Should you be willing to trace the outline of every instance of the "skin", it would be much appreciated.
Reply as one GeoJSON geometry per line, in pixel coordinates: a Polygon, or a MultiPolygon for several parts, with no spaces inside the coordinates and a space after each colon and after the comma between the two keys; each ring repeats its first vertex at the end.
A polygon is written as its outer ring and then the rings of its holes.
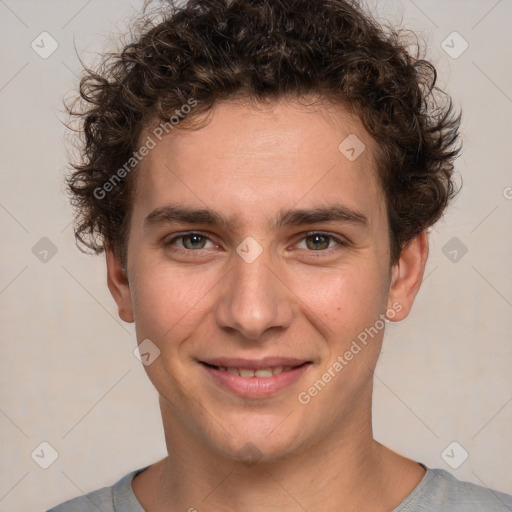
{"type": "Polygon", "coordinates": [[[145,368],[159,395],[168,456],[132,480],[133,491],[148,512],[188,510],[210,511],[241,510],[251,512],[319,510],[330,511],[348,510],[389,511],[400,504],[424,476],[424,468],[380,445],[372,436],[371,409],[373,374],[381,348],[383,329],[307,404],[297,399],[350,347],[353,340],[391,309],[397,322],[407,316],[421,283],[428,252],[426,233],[417,237],[404,250],[397,265],[390,264],[388,227],[383,193],[377,178],[372,151],[374,144],[357,119],[342,107],[321,103],[307,107],[288,99],[264,105],[230,101],[214,105],[207,124],[196,130],[176,130],[164,137],[143,161],[137,175],[125,270],[112,251],[107,251],[108,284],[123,320],[135,323],[139,343],[148,338],[160,349],[160,356],[145,368]],[[245,399],[220,389],[199,361],[215,357],[241,357],[256,359],[268,356],[295,357],[313,362],[295,383],[271,398],[245,399]],[[366,217],[366,223],[334,220],[295,225],[275,224],[280,215],[290,210],[323,208],[340,205],[366,217]],[[169,205],[216,211],[230,223],[210,224],[190,222],[148,221],[151,212],[169,205]],[[337,148],[349,134],[355,134],[367,149],[352,163],[337,148]],[[263,251],[251,264],[245,261],[235,250],[248,237],[255,239],[263,251]],[[258,461],[251,464],[244,462],[248,442],[255,447],[258,461]],[[190,230],[205,238],[175,238],[190,230]],[[315,238],[310,232],[321,231],[328,238],[315,238]]]}

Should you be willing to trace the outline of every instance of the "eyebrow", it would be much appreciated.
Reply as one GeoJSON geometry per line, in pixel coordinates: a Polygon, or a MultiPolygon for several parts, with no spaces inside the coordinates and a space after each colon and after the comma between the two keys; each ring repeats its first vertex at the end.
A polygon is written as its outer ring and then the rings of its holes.
{"type": "MultiPolygon", "coordinates": [[[[154,225],[160,225],[170,223],[182,223],[196,225],[222,226],[229,230],[234,230],[241,224],[236,219],[226,217],[217,211],[206,208],[191,208],[178,205],[166,205],[156,209],[147,215],[144,221],[144,226],[148,228],[154,225]]],[[[280,213],[273,225],[274,229],[285,226],[295,226],[328,222],[343,222],[367,227],[368,219],[365,214],[355,209],[336,204],[331,206],[306,209],[292,209],[280,213]]]]}
{"type": "Polygon", "coordinates": [[[342,205],[333,205],[325,207],[319,207],[311,209],[294,209],[286,211],[279,216],[275,225],[276,227],[287,226],[295,226],[299,225],[320,223],[327,222],[344,222],[359,225],[365,227],[368,225],[368,219],[366,215],[359,211],[342,205]]]}
{"type": "Polygon", "coordinates": [[[230,229],[235,229],[236,223],[217,212],[213,210],[205,208],[192,208],[175,205],[168,205],[157,208],[147,215],[144,221],[145,228],[154,225],[173,223],[200,224],[212,226],[223,225],[230,229]]]}

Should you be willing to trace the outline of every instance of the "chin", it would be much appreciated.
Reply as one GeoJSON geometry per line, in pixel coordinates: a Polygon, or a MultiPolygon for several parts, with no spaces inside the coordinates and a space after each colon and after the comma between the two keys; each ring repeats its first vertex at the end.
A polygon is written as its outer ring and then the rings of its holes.
{"type": "Polygon", "coordinates": [[[253,466],[257,464],[271,464],[288,458],[298,451],[299,445],[305,444],[300,441],[299,434],[305,435],[300,430],[292,432],[288,429],[278,430],[279,424],[284,420],[280,418],[275,423],[272,431],[267,428],[264,431],[246,427],[241,431],[233,432],[233,428],[230,429],[231,436],[225,438],[223,443],[216,444],[215,448],[224,458],[243,463],[248,466],[253,466]]]}

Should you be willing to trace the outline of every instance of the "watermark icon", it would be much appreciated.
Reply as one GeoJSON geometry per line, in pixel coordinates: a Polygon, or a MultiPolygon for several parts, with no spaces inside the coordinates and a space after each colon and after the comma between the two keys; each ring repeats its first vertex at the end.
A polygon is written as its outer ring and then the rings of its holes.
{"type": "Polygon", "coordinates": [[[503,191],[503,196],[508,200],[512,200],[512,186],[507,186],[503,191]]]}
{"type": "Polygon", "coordinates": [[[244,464],[248,466],[252,466],[258,462],[262,458],[262,454],[260,450],[252,443],[246,443],[243,447],[238,453],[238,457],[241,459],[244,464]]]}
{"type": "Polygon", "coordinates": [[[300,392],[297,397],[300,404],[306,405],[325,388],[327,384],[333,380],[354,358],[358,354],[366,347],[369,341],[379,334],[385,327],[386,321],[392,320],[403,308],[402,303],[396,302],[387,310],[385,314],[381,314],[372,326],[366,328],[358,334],[358,336],[353,340],[349,349],[345,351],[343,355],[338,355],[335,362],[305,391],[300,392]]]}
{"type": "Polygon", "coordinates": [[[354,134],[350,134],[339,144],[338,149],[349,161],[354,161],[365,151],[366,147],[364,143],[354,134]]]}
{"type": "Polygon", "coordinates": [[[58,458],[58,453],[49,442],[43,441],[32,451],[31,456],[34,461],[43,469],[49,468],[58,458]]]}
{"type": "Polygon", "coordinates": [[[42,237],[32,248],[32,252],[42,263],[46,263],[52,259],[56,254],[58,250],[57,246],[47,237],[42,237]]]}
{"type": "Polygon", "coordinates": [[[442,42],[440,47],[453,59],[457,59],[468,49],[469,45],[468,43],[460,33],[454,31],[447,36],[442,42]]]}
{"type": "Polygon", "coordinates": [[[59,46],[57,41],[47,32],[43,31],[33,40],[31,44],[31,48],[43,59],[47,59],[57,50],[59,46]]]}
{"type": "Polygon", "coordinates": [[[164,135],[168,134],[196,105],[198,101],[191,97],[186,104],[182,105],[180,109],[175,110],[175,115],[171,116],[167,121],[160,123],[157,127],[153,129],[152,134],[148,135],[145,141],[137,150],[133,152],[130,158],[100,187],[94,189],[93,194],[95,198],[101,200],[105,198],[108,193],[115,189],[115,187],[131,173],[149,153],[157,145],[157,141],[161,141],[164,135]]]}
{"type": "Polygon", "coordinates": [[[247,237],[237,246],[236,251],[238,255],[248,263],[252,263],[260,256],[263,251],[263,249],[259,243],[252,237],[247,237]]]}
{"type": "Polygon", "coordinates": [[[469,454],[462,445],[456,441],[452,441],[441,453],[441,457],[452,469],[456,469],[460,467],[468,458],[469,454]]]}
{"type": "Polygon", "coordinates": [[[145,339],[134,349],[133,353],[136,358],[143,363],[144,366],[148,366],[154,362],[160,355],[160,350],[150,339],[145,339]]]}
{"type": "Polygon", "coordinates": [[[465,255],[468,251],[467,246],[457,237],[452,237],[442,248],[443,254],[453,263],[458,263],[465,255]]]}

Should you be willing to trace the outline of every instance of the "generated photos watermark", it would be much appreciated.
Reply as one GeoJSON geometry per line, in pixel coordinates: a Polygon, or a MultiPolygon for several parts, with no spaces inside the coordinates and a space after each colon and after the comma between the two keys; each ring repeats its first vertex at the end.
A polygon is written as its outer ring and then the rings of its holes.
{"type": "Polygon", "coordinates": [[[160,123],[157,127],[153,129],[152,134],[148,135],[145,141],[117,171],[100,187],[97,187],[93,192],[95,198],[101,200],[119,184],[128,175],[132,172],[157,144],[157,141],[161,141],[164,135],[169,134],[180,121],[184,119],[197,104],[197,100],[191,98],[179,108],[174,111],[175,115],[171,116],[167,121],[160,123]]]}
{"type": "Polygon", "coordinates": [[[375,338],[385,327],[386,320],[392,320],[403,308],[402,304],[395,302],[385,313],[381,314],[372,326],[366,328],[357,335],[356,339],[352,340],[350,347],[345,351],[343,355],[338,355],[335,362],[329,366],[323,374],[305,391],[300,392],[297,397],[299,402],[303,405],[309,404],[313,398],[317,396],[326,386],[330,382],[367,346],[369,341],[375,338]]]}

